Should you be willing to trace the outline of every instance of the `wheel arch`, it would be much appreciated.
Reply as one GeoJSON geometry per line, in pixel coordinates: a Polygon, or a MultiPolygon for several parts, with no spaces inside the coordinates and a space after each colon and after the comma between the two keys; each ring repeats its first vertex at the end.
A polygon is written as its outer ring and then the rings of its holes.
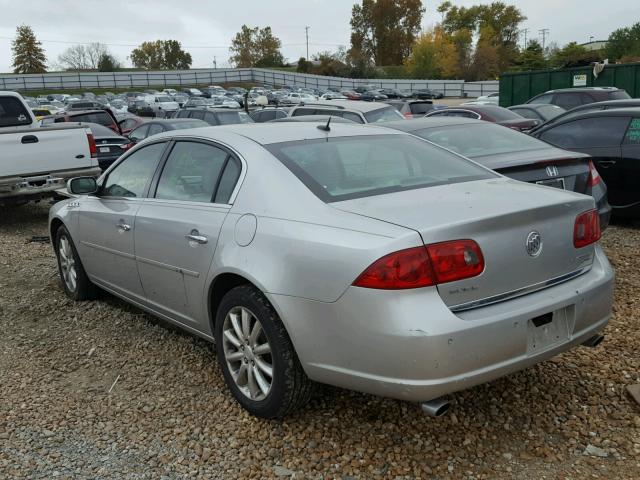
{"type": "Polygon", "coordinates": [[[61,226],[64,226],[64,222],[59,218],[58,217],[54,217],[51,221],[49,227],[50,239],[53,246],[55,238],[56,233],[61,226]]]}

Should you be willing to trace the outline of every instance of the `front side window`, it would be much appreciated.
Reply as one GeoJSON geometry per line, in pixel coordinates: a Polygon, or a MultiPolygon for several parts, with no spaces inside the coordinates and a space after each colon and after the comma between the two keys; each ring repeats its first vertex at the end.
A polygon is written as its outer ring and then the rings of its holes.
{"type": "Polygon", "coordinates": [[[630,120],[630,117],[598,117],[582,119],[577,120],[552,127],[541,134],[541,139],[551,144],[565,148],[576,148],[599,147],[615,146],[620,145],[630,120]]]}
{"type": "Polygon", "coordinates": [[[193,142],[183,141],[176,143],[171,152],[164,167],[157,186],[155,197],[159,199],[201,202],[212,202],[218,179],[225,165],[228,155],[226,151],[208,144],[193,142]]]}
{"type": "Polygon", "coordinates": [[[153,176],[167,144],[163,142],[150,145],[142,148],[134,152],[125,159],[111,171],[102,186],[100,193],[100,197],[122,197],[139,198],[144,196],[145,191],[153,176]]]}
{"type": "Polygon", "coordinates": [[[332,202],[445,184],[489,178],[494,177],[491,172],[443,149],[408,135],[376,135],[287,142],[269,145],[267,149],[275,156],[315,194],[324,202],[332,202]]]}
{"type": "Polygon", "coordinates": [[[164,130],[163,126],[159,124],[150,124],[148,132],[147,137],[149,137],[163,132],[164,130]]]}

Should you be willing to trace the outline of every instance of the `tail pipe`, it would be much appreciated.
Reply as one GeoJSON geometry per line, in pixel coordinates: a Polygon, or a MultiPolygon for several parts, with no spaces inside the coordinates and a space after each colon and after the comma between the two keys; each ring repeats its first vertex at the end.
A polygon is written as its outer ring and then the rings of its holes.
{"type": "Polygon", "coordinates": [[[434,417],[438,417],[442,416],[447,413],[450,407],[450,400],[443,397],[421,403],[421,407],[424,412],[430,416],[434,417]]]}
{"type": "Polygon", "coordinates": [[[588,339],[584,342],[581,344],[584,346],[593,348],[598,346],[604,339],[604,336],[600,334],[596,334],[588,339]]]}

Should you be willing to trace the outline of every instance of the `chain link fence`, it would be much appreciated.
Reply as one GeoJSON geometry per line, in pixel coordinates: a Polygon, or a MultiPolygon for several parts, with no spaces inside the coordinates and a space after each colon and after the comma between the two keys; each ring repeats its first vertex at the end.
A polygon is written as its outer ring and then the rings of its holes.
{"type": "Polygon", "coordinates": [[[252,68],[243,69],[199,69],[176,71],[138,71],[104,72],[60,73],[17,75],[10,74],[0,75],[0,90],[34,91],[55,90],[132,89],[147,87],[187,87],[235,83],[250,83],[277,86],[287,85],[301,87],[324,89],[331,87],[349,89],[363,85],[412,91],[423,89],[430,89],[441,93],[446,97],[473,97],[498,92],[498,81],[468,82],[461,80],[370,79],[358,79],[313,75],[279,70],[252,68]]]}

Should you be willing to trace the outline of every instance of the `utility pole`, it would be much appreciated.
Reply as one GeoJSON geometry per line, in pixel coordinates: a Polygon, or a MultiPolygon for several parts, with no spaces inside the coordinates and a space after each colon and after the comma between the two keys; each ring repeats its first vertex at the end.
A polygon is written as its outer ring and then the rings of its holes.
{"type": "Polygon", "coordinates": [[[528,48],[527,47],[527,35],[529,31],[529,28],[526,28],[522,30],[522,33],[524,33],[524,49],[528,48]]]}
{"type": "Polygon", "coordinates": [[[305,26],[306,42],[306,59],[308,62],[309,58],[309,32],[310,26],[305,26]]]}
{"type": "Polygon", "coordinates": [[[546,42],[546,38],[549,33],[549,29],[548,28],[544,28],[538,31],[539,34],[542,35],[542,48],[544,52],[546,42]]]}
{"type": "Polygon", "coordinates": [[[214,65],[214,69],[217,69],[217,65],[216,56],[214,56],[213,65],[214,65]]]}

